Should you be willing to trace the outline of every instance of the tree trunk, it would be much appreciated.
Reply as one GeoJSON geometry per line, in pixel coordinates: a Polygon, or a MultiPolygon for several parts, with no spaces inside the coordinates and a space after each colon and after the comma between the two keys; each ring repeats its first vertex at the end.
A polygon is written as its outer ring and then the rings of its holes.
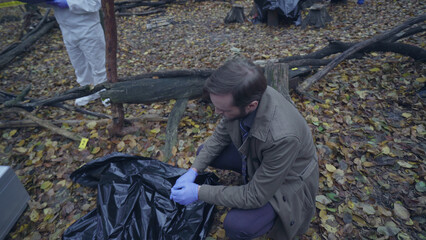
{"type": "MultiPolygon", "coordinates": [[[[114,6],[114,0],[102,0],[102,7],[104,14],[105,26],[106,48],[106,66],[107,76],[108,82],[113,83],[117,83],[117,62],[116,58],[117,46],[117,29],[115,17],[114,6]]],[[[124,123],[124,112],[122,103],[112,103],[113,121],[113,125],[111,129],[111,135],[119,135],[122,130],[124,123]]]]}

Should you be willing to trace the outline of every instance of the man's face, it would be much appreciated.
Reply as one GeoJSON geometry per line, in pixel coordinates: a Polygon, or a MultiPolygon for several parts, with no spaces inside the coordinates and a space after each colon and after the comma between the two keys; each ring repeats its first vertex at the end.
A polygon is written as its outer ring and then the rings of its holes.
{"type": "Polygon", "coordinates": [[[210,98],[212,102],[215,107],[215,112],[218,114],[222,115],[225,119],[229,120],[233,120],[242,118],[246,116],[247,114],[243,107],[241,109],[238,107],[233,105],[233,99],[232,94],[221,95],[217,95],[210,93],[210,98]]]}

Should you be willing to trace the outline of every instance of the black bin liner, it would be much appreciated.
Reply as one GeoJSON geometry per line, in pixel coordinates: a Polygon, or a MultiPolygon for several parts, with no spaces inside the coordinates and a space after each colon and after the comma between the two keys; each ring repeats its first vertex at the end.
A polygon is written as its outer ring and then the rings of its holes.
{"type": "MultiPolygon", "coordinates": [[[[185,207],[170,200],[171,189],[178,177],[185,173],[185,169],[174,167],[154,159],[118,153],[114,153],[90,162],[71,174],[71,179],[79,184],[90,187],[97,187],[97,208],[93,210],[70,226],[63,234],[63,239],[131,239],[140,240],[144,239],[151,240],[160,239],[175,240],[204,239],[207,235],[214,216],[214,205],[199,201],[185,207]]],[[[212,173],[205,173],[197,176],[196,183],[213,185],[217,183],[218,178],[212,173]]]]}

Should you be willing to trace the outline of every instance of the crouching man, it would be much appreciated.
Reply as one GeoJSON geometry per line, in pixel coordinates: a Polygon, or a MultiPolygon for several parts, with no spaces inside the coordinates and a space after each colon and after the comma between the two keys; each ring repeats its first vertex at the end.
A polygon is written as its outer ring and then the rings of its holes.
{"type": "Polygon", "coordinates": [[[315,198],[319,184],[318,159],[310,130],[305,120],[295,107],[279,93],[269,86],[261,69],[247,60],[238,59],[227,62],[210,76],[205,83],[204,91],[215,107],[215,111],[223,116],[211,137],[199,148],[199,152],[191,168],[177,180],[171,191],[171,199],[181,204],[186,205],[198,200],[231,208],[224,221],[224,228],[229,239],[252,239],[268,233],[269,237],[277,240],[293,238],[306,232],[315,211],[315,198]],[[229,169],[241,173],[244,184],[237,186],[224,186],[196,185],[194,181],[199,172],[203,171],[209,166],[224,169],[229,169]]]}

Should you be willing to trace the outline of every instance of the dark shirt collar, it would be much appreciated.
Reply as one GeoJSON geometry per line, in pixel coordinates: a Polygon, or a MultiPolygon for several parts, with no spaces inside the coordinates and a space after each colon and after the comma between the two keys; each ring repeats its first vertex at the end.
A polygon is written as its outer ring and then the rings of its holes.
{"type": "Polygon", "coordinates": [[[256,107],[256,109],[243,118],[242,117],[241,121],[244,127],[250,129],[252,126],[256,115],[257,109],[256,107]]]}

